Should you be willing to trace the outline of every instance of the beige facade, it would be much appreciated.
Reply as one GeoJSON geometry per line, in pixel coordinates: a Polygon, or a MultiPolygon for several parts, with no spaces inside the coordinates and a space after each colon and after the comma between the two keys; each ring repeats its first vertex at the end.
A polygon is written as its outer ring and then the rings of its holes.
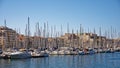
{"type": "Polygon", "coordinates": [[[15,47],[20,48],[24,48],[39,47],[43,47],[44,49],[45,45],[47,47],[63,46],[78,47],[89,48],[87,47],[95,48],[99,48],[103,47],[104,48],[111,47],[115,47],[120,46],[120,39],[107,39],[106,37],[102,36],[97,36],[97,34],[89,33],[74,34],[68,33],[64,33],[66,34],[60,37],[54,38],[51,37],[47,38],[37,36],[29,37],[29,40],[28,38],[28,37],[23,35],[17,34],[15,30],[11,29],[10,28],[1,26],[0,29],[0,48],[4,48],[2,49],[15,47]],[[29,44],[28,42],[29,41],[29,44]]]}
{"type": "Polygon", "coordinates": [[[0,29],[0,48],[6,49],[4,48],[14,47],[16,44],[16,31],[11,29],[7,27],[1,26],[0,29]]]}
{"type": "Polygon", "coordinates": [[[72,45],[79,47],[88,48],[89,47],[93,48],[104,47],[102,46],[106,47],[106,40],[107,42],[106,37],[102,36],[97,36],[97,34],[89,33],[76,34],[72,34],[68,33],[70,34],[67,33],[63,36],[61,37],[65,40],[64,41],[65,46],[69,46],[72,45]],[[72,36],[73,36],[73,37],[72,38],[72,36]]]}

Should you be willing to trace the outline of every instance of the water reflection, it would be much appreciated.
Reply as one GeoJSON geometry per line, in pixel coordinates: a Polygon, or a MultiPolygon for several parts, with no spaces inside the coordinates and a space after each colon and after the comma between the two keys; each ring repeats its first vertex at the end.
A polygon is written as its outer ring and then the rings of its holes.
{"type": "Polygon", "coordinates": [[[8,59],[7,60],[3,59],[0,59],[0,68],[119,68],[120,66],[120,53],[109,53],[107,54],[103,53],[104,54],[87,55],[79,56],[81,55],[68,55],[64,56],[64,55],[53,56],[42,58],[38,58],[24,59],[16,60],[18,59],[14,60],[8,59]]]}

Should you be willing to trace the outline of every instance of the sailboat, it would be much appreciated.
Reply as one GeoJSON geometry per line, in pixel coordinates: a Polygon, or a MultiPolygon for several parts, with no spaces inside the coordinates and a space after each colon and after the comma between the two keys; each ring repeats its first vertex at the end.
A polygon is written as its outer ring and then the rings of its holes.
{"type": "Polygon", "coordinates": [[[113,40],[114,42],[113,35],[113,29],[111,25],[111,42],[107,42],[111,44],[109,44],[110,46],[110,48],[109,46],[105,52],[106,53],[114,53],[114,44],[113,40]]]}
{"type": "Polygon", "coordinates": [[[9,55],[11,59],[17,59],[30,58],[31,56],[31,54],[27,51],[16,51],[9,54],[9,55]]]}
{"type": "Polygon", "coordinates": [[[29,41],[30,29],[30,25],[29,20],[30,20],[28,16],[28,28],[27,26],[28,30],[28,41],[27,39],[28,43],[26,46],[26,49],[23,49],[11,52],[9,55],[11,59],[17,59],[30,58],[31,56],[32,55],[28,52],[27,48],[28,50],[29,41]]]}
{"type": "MultiPolygon", "coordinates": [[[[91,41],[89,40],[90,41],[89,44],[92,46],[90,48],[88,48],[89,54],[95,54],[95,48],[94,50],[96,43],[96,33],[94,28],[94,34],[92,34],[93,38],[93,40],[92,45],[90,43],[91,41]]],[[[90,34],[90,36],[91,36],[91,35],[90,34]]]]}
{"type": "MultiPolygon", "coordinates": [[[[33,52],[31,52],[31,54],[33,58],[38,58],[38,57],[48,57],[49,55],[47,50],[41,50],[41,49],[39,49],[40,46],[39,46],[41,42],[43,43],[44,42],[44,45],[45,45],[44,49],[46,48],[46,38],[45,38],[45,29],[46,27],[45,26],[47,25],[44,23],[44,32],[43,32],[44,33],[43,35],[44,35],[44,37],[42,41],[40,40],[41,32],[39,28],[39,23],[38,22],[36,27],[37,28],[37,31],[36,32],[38,34],[39,40],[37,45],[38,45],[38,49],[36,49],[33,52]]],[[[41,46],[41,48],[44,48],[41,46]]],[[[37,40],[36,40],[37,41],[37,40]]],[[[42,45],[43,45],[43,44],[42,45]]]]}
{"type": "MultiPolygon", "coordinates": [[[[53,44],[52,51],[50,53],[50,55],[58,55],[58,48],[57,37],[56,26],[54,26],[54,33],[55,37],[52,43],[53,43],[52,46],[53,44]]],[[[52,29],[51,30],[52,32],[52,29]]],[[[52,38],[52,35],[51,36],[52,38]]]]}
{"type": "MultiPolygon", "coordinates": [[[[70,46],[68,46],[66,50],[65,48],[64,54],[67,55],[71,55],[71,51],[72,49],[70,41],[68,44],[70,46]]],[[[68,36],[68,38],[70,33],[69,32],[69,23],[67,23],[67,30],[68,36]]],[[[68,40],[70,40],[69,37],[68,40]]]]}
{"type": "Polygon", "coordinates": [[[80,34],[79,41],[80,39],[79,43],[80,41],[80,47],[79,45],[80,49],[78,53],[80,55],[85,55],[85,53],[83,47],[83,35],[82,37],[83,29],[81,23],[80,26],[80,34]]]}

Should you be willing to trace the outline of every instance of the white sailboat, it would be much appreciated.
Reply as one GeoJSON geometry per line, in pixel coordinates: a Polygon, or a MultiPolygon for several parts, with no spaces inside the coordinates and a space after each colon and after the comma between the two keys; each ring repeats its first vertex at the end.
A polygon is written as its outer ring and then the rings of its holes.
{"type": "MultiPolygon", "coordinates": [[[[50,51],[46,50],[37,49],[32,52],[31,53],[31,54],[33,58],[42,57],[48,57],[49,56],[49,52],[50,51]]],[[[40,42],[44,43],[45,47],[44,48],[47,48],[46,47],[46,38],[45,37],[46,33],[45,35],[46,31],[46,24],[44,22],[44,33],[43,31],[44,35],[43,33],[44,37],[43,41],[39,40],[39,43],[36,45],[39,45],[37,46],[42,48],[44,47],[42,46],[39,46],[40,44],[40,42]]],[[[37,23],[37,27],[36,25],[37,29],[36,33],[37,33],[39,37],[41,36],[41,32],[39,27],[39,23],[37,23]]],[[[42,45],[43,45],[44,44],[42,44],[42,45]]]]}
{"type": "Polygon", "coordinates": [[[18,51],[10,53],[10,58],[13,59],[19,59],[30,58],[31,56],[30,52],[29,54],[28,51],[18,51]]]}
{"type": "Polygon", "coordinates": [[[50,52],[50,55],[58,55],[58,51],[57,50],[53,50],[55,51],[50,52]]]}
{"type": "MultiPolygon", "coordinates": [[[[9,54],[10,58],[13,59],[17,59],[30,58],[31,56],[32,55],[28,52],[29,51],[24,49],[22,50],[17,50],[19,51],[16,50],[10,53],[9,54]]],[[[29,47],[27,45],[31,45],[28,43],[30,42],[29,38],[30,34],[30,23],[29,22],[30,18],[28,16],[28,28],[27,26],[28,30],[28,41],[27,39],[28,44],[26,45],[27,50],[29,47]]]]}
{"type": "Polygon", "coordinates": [[[31,52],[31,54],[33,58],[44,57],[48,57],[50,55],[48,53],[44,51],[39,51],[41,52],[35,51],[37,52],[33,51],[35,52],[31,52]]]}

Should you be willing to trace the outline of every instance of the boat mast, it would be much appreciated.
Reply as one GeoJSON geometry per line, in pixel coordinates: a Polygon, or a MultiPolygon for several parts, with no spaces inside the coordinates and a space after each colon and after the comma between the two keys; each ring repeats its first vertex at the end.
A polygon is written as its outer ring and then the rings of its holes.
{"type": "Polygon", "coordinates": [[[69,35],[69,23],[67,23],[67,32],[69,35]]]}
{"type": "Polygon", "coordinates": [[[40,36],[40,32],[39,27],[39,22],[37,22],[37,49],[40,45],[40,38],[39,40],[40,36]]]}
{"type": "MultiPolygon", "coordinates": [[[[61,38],[60,39],[60,46],[63,46],[64,48],[64,43],[62,38],[61,38]]],[[[62,24],[61,27],[61,37],[62,37],[63,33],[62,24]]]]}
{"type": "Polygon", "coordinates": [[[113,45],[113,29],[111,25],[111,41],[112,39],[110,47],[111,49],[113,45]]]}
{"type": "Polygon", "coordinates": [[[51,44],[50,45],[53,49],[53,45],[54,39],[52,38],[53,32],[53,27],[51,25],[51,44]]]}
{"type": "Polygon", "coordinates": [[[43,30],[41,25],[40,30],[40,35],[41,33],[40,42],[40,48],[43,48],[43,30]]]}
{"type": "Polygon", "coordinates": [[[47,33],[46,42],[47,50],[49,48],[49,44],[48,40],[49,36],[49,26],[47,21],[47,33]]]}
{"type": "Polygon", "coordinates": [[[72,28],[72,47],[74,47],[74,30],[72,28]]]}
{"type": "Polygon", "coordinates": [[[15,34],[15,49],[17,47],[18,43],[17,32],[16,27],[15,29],[16,33],[15,34]]]}
{"type": "MultiPolygon", "coordinates": [[[[70,40],[70,42],[68,44],[69,47],[71,47],[71,39],[68,38],[70,37],[69,34],[70,36],[69,31],[69,23],[67,23],[67,30],[68,40],[70,40]]],[[[66,44],[65,43],[65,45],[66,45],[66,44]]]]}
{"type": "Polygon", "coordinates": [[[38,23],[38,30],[39,42],[39,46],[37,47],[40,47],[41,43],[41,31],[39,25],[39,21],[38,23]]]}
{"type": "Polygon", "coordinates": [[[101,26],[99,29],[99,48],[101,48],[101,26]]]}
{"type": "Polygon", "coordinates": [[[27,27],[28,27],[26,23],[25,34],[25,38],[26,36],[25,41],[23,48],[27,48],[28,41],[27,40],[27,34],[28,30],[27,27]]]}
{"type": "Polygon", "coordinates": [[[77,45],[76,43],[77,47],[78,49],[79,47],[79,38],[78,34],[79,36],[78,31],[77,29],[77,45]]]}
{"type": "Polygon", "coordinates": [[[110,30],[108,28],[107,35],[107,39],[108,37],[107,44],[107,48],[111,47],[110,46],[110,30]]]}
{"type": "Polygon", "coordinates": [[[44,23],[44,33],[43,31],[44,35],[43,33],[44,41],[44,48],[46,48],[46,23],[44,23]]]}
{"type": "Polygon", "coordinates": [[[55,27],[54,25],[54,31],[55,37],[54,46],[57,47],[58,49],[57,37],[56,25],[55,27]],[[57,46],[55,46],[55,45],[56,45],[57,46]]]}
{"type": "MultiPolygon", "coordinates": [[[[114,38],[116,38],[117,38],[117,36],[116,27],[114,30],[114,38]]],[[[114,39],[114,49],[117,47],[116,40],[114,39]]]]}
{"type": "Polygon", "coordinates": [[[82,35],[83,37],[82,33],[83,35],[82,30],[82,24],[80,24],[80,42],[79,40],[80,44],[80,48],[83,48],[83,42],[82,35]]]}
{"type": "Polygon", "coordinates": [[[89,37],[87,42],[87,45],[86,45],[88,49],[89,47],[91,48],[91,44],[90,44],[90,36],[92,36],[90,35],[91,32],[90,31],[88,27],[88,35],[89,35],[89,37]],[[88,46],[87,46],[88,45],[88,46]]]}
{"type": "Polygon", "coordinates": [[[96,38],[97,36],[96,35],[96,31],[94,27],[93,34],[94,32],[93,44],[94,48],[97,48],[96,38]]]}
{"type": "Polygon", "coordinates": [[[104,36],[106,37],[104,45],[105,48],[107,48],[107,39],[108,39],[107,35],[107,31],[105,29],[105,33],[104,36]]]}
{"type": "Polygon", "coordinates": [[[57,42],[56,42],[58,46],[58,50],[60,48],[60,44],[59,37],[59,32],[57,32],[57,42]]]}
{"type": "Polygon", "coordinates": [[[31,44],[30,43],[30,37],[29,39],[30,35],[30,18],[28,16],[28,39],[27,37],[28,42],[26,47],[27,49],[30,48],[31,44]],[[29,47],[28,48],[28,46],[29,46],[29,47]]]}
{"type": "Polygon", "coordinates": [[[4,21],[4,27],[6,27],[6,18],[4,21]]]}

